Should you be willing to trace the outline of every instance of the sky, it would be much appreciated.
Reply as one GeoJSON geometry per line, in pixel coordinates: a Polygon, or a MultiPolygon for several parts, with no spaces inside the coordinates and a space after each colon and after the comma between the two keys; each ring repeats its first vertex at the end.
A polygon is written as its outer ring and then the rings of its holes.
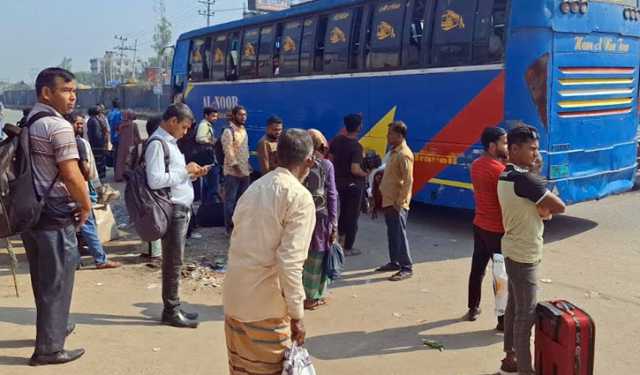
{"type": "MultiPolygon", "coordinates": [[[[138,56],[145,58],[154,54],[151,47],[154,28],[159,17],[153,9],[158,0],[22,0],[18,1],[0,0],[0,81],[16,82],[23,80],[31,83],[42,68],[59,65],[65,56],[72,58],[72,71],[89,71],[89,59],[97,57],[102,57],[107,50],[111,50],[120,43],[114,39],[114,35],[121,35],[128,38],[127,44],[133,47],[135,39],[138,39],[138,56]]],[[[198,9],[203,9],[203,5],[196,0],[165,0],[167,18],[172,23],[174,41],[181,33],[197,28],[206,26],[206,18],[198,14],[198,9]]],[[[211,24],[221,23],[241,18],[244,0],[216,0],[213,8],[216,12],[211,24]]]]}

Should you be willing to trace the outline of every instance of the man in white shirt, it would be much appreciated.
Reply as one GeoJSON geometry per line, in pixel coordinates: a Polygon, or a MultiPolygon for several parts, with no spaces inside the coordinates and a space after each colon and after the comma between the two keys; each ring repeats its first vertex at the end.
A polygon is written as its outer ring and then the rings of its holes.
{"type": "Polygon", "coordinates": [[[163,120],[159,128],[150,136],[144,157],[146,164],[147,181],[151,189],[170,189],[173,206],[171,221],[165,234],[162,239],[162,295],[164,306],[162,317],[163,324],[184,328],[196,328],[198,324],[197,319],[198,315],[194,313],[186,313],[180,308],[179,287],[180,274],[183,258],[187,231],[191,215],[191,206],[194,196],[191,180],[204,176],[208,172],[208,168],[204,168],[193,162],[186,164],[184,155],[180,151],[177,143],[179,139],[185,136],[192,124],[194,117],[190,109],[185,104],[174,104],[169,106],[163,115],[163,120]],[[167,144],[169,151],[169,172],[165,168],[165,157],[161,142],[151,141],[158,138],[167,144]]]}
{"type": "Polygon", "coordinates": [[[303,345],[305,336],[303,302],[305,298],[302,274],[316,220],[314,201],[310,193],[302,184],[315,162],[313,154],[313,142],[306,131],[299,129],[290,129],[280,137],[277,150],[279,167],[252,184],[239,200],[233,218],[235,225],[230,244],[228,269],[224,285],[223,298],[225,317],[225,330],[231,374],[281,374],[285,349],[292,340],[303,345]]]}

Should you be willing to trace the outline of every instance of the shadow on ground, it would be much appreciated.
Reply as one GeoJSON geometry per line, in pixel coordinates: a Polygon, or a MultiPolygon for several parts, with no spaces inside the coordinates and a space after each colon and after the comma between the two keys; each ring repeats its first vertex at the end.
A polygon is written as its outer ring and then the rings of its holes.
{"type": "Polygon", "coordinates": [[[429,334],[430,330],[461,323],[463,319],[449,319],[426,323],[413,326],[386,329],[370,332],[359,331],[345,332],[307,338],[306,345],[316,358],[330,360],[384,355],[417,351],[422,350],[435,350],[423,344],[423,340],[432,340],[444,345],[445,350],[459,350],[493,345],[502,341],[503,337],[494,330],[485,330],[451,334],[429,334]]]}

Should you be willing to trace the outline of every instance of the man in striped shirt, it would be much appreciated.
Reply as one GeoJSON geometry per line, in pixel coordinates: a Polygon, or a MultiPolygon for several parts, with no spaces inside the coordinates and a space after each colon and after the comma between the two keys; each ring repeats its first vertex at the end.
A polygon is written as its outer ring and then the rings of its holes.
{"type": "Polygon", "coordinates": [[[61,68],[48,68],[41,72],[36,79],[36,90],[38,101],[29,115],[29,119],[41,113],[48,115],[35,121],[23,131],[29,131],[34,185],[39,196],[44,198],[45,204],[39,222],[34,228],[22,233],[22,237],[28,258],[37,314],[36,320],[37,330],[35,351],[30,361],[31,366],[66,363],[77,359],[84,354],[84,349],[64,350],[65,337],[74,329],[68,323],[75,271],[79,258],[76,236],[76,226],[84,225],[90,213],[91,206],[86,183],[78,165],[78,153],[73,127],[62,117],[74,109],[76,98],[76,83],[73,74],[61,68]]]}

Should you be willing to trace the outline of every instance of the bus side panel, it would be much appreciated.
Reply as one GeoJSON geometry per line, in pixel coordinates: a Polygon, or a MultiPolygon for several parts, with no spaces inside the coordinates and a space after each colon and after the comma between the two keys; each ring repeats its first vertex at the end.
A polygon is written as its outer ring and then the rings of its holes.
{"type": "Polygon", "coordinates": [[[386,145],[386,129],[392,120],[404,120],[409,127],[408,143],[416,155],[414,192],[416,199],[425,203],[455,207],[473,208],[473,200],[469,172],[470,163],[480,154],[479,135],[485,127],[498,125],[503,119],[503,87],[502,70],[493,68],[475,71],[461,71],[453,70],[434,73],[391,76],[377,75],[360,77],[324,78],[238,83],[212,83],[192,84],[187,90],[186,101],[199,119],[205,104],[227,113],[234,105],[243,104],[249,111],[248,128],[251,151],[255,150],[256,143],[263,134],[266,119],[274,114],[283,118],[286,127],[317,128],[329,139],[340,133],[343,126],[342,118],[349,113],[362,113],[365,121],[361,142],[367,147],[371,133],[376,133],[386,145]],[[485,106],[488,96],[493,107],[485,106]]]}
{"type": "Polygon", "coordinates": [[[508,129],[514,126],[519,120],[536,128],[540,134],[540,150],[544,164],[543,175],[547,176],[548,122],[548,115],[543,115],[549,113],[549,99],[547,94],[538,98],[536,103],[530,84],[537,84],[542,86],[538,88],[548,94],[551,81],[549,77],[550,67],[552,63],[552,57],[549,53],[552,49],[552,30],[538,29],[515,29],[509,36],[506,60],[505,122],[508,129]],[[528,72],[530,76],[529,82],[527,78],[528,72]]]}

